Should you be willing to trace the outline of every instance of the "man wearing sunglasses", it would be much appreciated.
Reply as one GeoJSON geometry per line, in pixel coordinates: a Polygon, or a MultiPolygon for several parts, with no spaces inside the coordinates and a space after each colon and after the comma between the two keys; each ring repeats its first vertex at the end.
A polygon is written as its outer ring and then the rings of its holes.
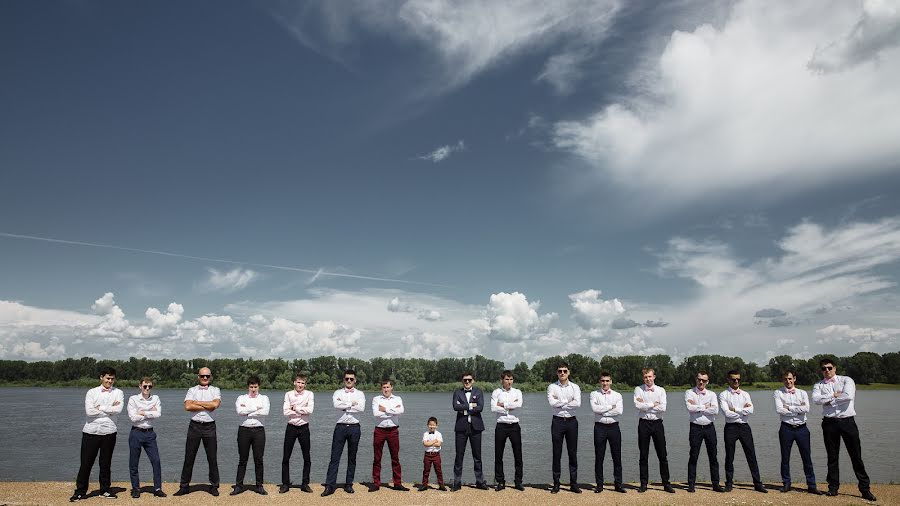
{"type": "Polygon", "coordinates": [[[820,364],[823,380],[813,386],[813,402],[822,406],[823,412],[822,429],[827,458],[827,477],[828,489],[827,496],[837,496],[840,483],[838,462],[841,438],[844,440],[858,483],[858,488],[863,498],[870,501],[877,500],[870,490],[870,481],[863,462],[858,428],[855,422],[854,402],[856,389],[854,380],[847,376],[839,376],[833,359],[827,357],[820,360],[820,364]]]}
{"type": "Polygon", "coordinates": [[[453,394],[452,407],[456,411],[455,438],[454,482],[451,491],[457,491],[461,489],[462,470],[467,440],[471,446],[476,480],[476,488],[485,490],[489,489],[483,475],[481,455],[481,438],[485,427],[482,418],[482,412],[484,404],[483,393],[478,387],[474,386],[474,375],[470,372],[465,372],[461,377],[462,388],[455,390],[453,394]]]}
{"type": "Polygon", "coordinates": [[[336,483],[339,464],[345,442],[348,449],[348,458],[344,491],[349,494],[354,494],[353,484],[355,473],[357,451],[361,435],[360,422],[358,414],[365,410],[365,397],[362,391],[355,388],[356,382],[356,370],[346,369],[343,375],[343,387],[335,391],[332,398],[337,418],[332,440],[330,461],[327,472],[325,489],[320,496],[326,497],[333,494],[337,487],[336,483]]]}
{"type": "Polygon", "coordinates": [[[688,483],[687,492],[695,493],[696,471],[701,446],[705,441],[709,464],[712,488],[716,492],[723,492],[719,479],[719,470],[717,456],[717,439],[714,422],[719,410],[718,400],[715,393],[706,388],[709,382],[709,374],[705,371],[699,371],[695,378],[696,386],[685,392],[685,403],[690,418],[689,441],[688,483]]]}
{"type": "Polygon", "coordinates": [[[143,377],[140,382],[140,393],[130,397],[127,407],[127,411],[132,424],[128,442],[130,451],[129,458],[129,468],[132,487],[131,498],[140,498],[140,485],[138,468],[141,450],[145,451],[151,463],[154,483],[153,495],[157,497],[167,497],[161,488],[161,466],[157,442],[157,437],[152,425],[153,421],[161,416],[161,402],[157,395],[152,394],[153,380],[148,377],[143,377]]]}
{"type": "Polygon", "coordinates": [[[211,385],[212,374],[209,368],[203,367],[198,372],[198,384],[190,388],[187,392],[184,403],[184,410],[193,413],[188,429],[185,447],[185,458],[181,475],[179,490],[174,493],[175,496],[182,496],[188,493],[194,465],[201,441],[204,447],[208,463],[210,487],[209,493],[214,496],[218,496],[220,482],[217,461],[217,437],[214,413],[221,403],[221,396],[220,389],[211,385]]]}
{"type": "Polygon", "coordinates": [[[581,404],[581,391],[579,386],[569,380],[570,368],[568,362],[562,361],[557,364],[556,372],[559,380],[548,385],[547,398],[553,413],[551,426],[552,452],[552,469],[553,485],[550,493],[558,493],[560,489],[562,445],[564,440],[567,450],[570,481],[570,490],[574,493],[581,493],[577,480],[577,454],[578,422],[576,416],[576,410],[581,404]]]}
{"type": "Polygon", "coordinates": [[[806,391],[795,388],[796,375],[792,370],[782,372],[782,379],[784,386],[774,392],[775,408],[780,417],[779,439],[781,459],[780,466],[783,485],[778,491],[785,493],[791,491],[790,455],[792,446],[796,442],[801,458],[806,479],[808,493],[815,495],[823,494],[817,487],[811,453],[810,434],[807,424],[807,415],[810,409],[810,405],[806,391]]]}
{"type": "Polygon", "coordinates": [[[725,417],[724,436],[724,441],[726,453],[725,462],[725,491],[730,493],[733,487],[734,461],[736,450],[736,443],[740,440],[754,484],[754,490],[761,493],[768,493],[761,480],[756,456],[752,431],[747,419],[753,414],[754,408],[749,392],[741,389],[741,373],[737,370],[730,370],[727,374],[728,388],[719,394],[719,402],[725,417]]]}

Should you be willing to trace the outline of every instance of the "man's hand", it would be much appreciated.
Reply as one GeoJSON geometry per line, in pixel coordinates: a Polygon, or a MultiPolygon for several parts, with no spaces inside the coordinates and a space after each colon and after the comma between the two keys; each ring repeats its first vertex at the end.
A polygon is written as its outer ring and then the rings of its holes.
{"type": "Polygon", "coordinates": [[[662,403],[659,401],[655,401],[653,405],[655,407],[659,406],[662,403]]]}
{"type": "Polygon", "coordinates": [[[752,407],[752,403],[749,403],[749,402],[744,405],[744,408],[747,408],[752,407]]]}
{"type": "Polygon", "coordinates": [[[634,400],[639,403],[643,403],[644,401],[642,397],[638,397],[634,400]]]}
{"type": "Polygon", "coordinates": [[[502,401],[498,401],[497,404],[498,407],[505,407],[504,403],[502,401]]]}
{"type": "Polygon", "coordinates": [[[838,397],[842,394],[842,392],[837,390],[835,390],[833,394],[833,397],[837,398],[838,397]]]}
{"type": "Polygon", "coordinates": [[[380,412],[386,412],[386,409],[384,405],[379,405],[379,408],[378,408],[380,412]]]}
{"type": "Polygon", "coordinates": [[[695,400],[691,399],[687,400],[688,404],[695,405],[697,404],[695,400]]]}
{"type": "Polygon", "coordinates": [[[112,406],[116,406],[120,404],[121,404],[121,402],[117,400],[112,403],[112,406]]]}

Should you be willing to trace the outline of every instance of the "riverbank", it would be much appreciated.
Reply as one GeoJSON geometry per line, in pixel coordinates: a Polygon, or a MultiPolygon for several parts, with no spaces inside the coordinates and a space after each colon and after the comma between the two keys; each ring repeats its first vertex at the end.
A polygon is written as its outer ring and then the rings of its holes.
{"type": "MultiPolygon", "coordinates": [[[[165,483],[163,488],[169,495],[164,504],[239,504],[251,506],[277,504],[320,504],[336,505],[368,503],[415,505],[468,506],[489,501],[499,501],[506,505],[563,504],[567,505],[596,504],[600,500],[608,504],[636,505],[641,504],[708,505],[760,503],[796,506],[800,505],[821,506],[825,504],[873,504],[861,498],[854,484],[844,484],[838,497],[814,496],[799,488],[789,493],[780,493],[775,484],[768,485],[769,493],[765,495],[755,492],[749,484],[740,484],[729,494],[720,494],[699,486],[696,493],[686,493],[682,484],[676,484],[676,494],[664,493],[659,486],[653,486],[645,493],[638,493],[633,483],[625,494],[616,493],[608,487],[600,495],[586,488],[581,495],[564,489],[559,494],[550,494],[547,484],[531,484],[522,492],[509,488],[500,492],[478,490],[472,487],[465,487],[459,492],[442,492],[433,488],[423,492],[416,491],[402,492],[386,489],[370,494],[362,483],[354,486],[356,493],[351,495],[340,489],[330,497],[319,497],[323,487],[318,484],[314,485],[312,495],[293,488],[286,494],[279,494],[277,484],[266,485],[269,496],[261,496],[253,492],[245,492],[237,496],[228,496],[231,486],[223,484],[220,497],[215,498],[199,486],[192,486],[196,491],[181,497],[172,496],[178,485],[174,483],[165,483]]],[[[0,505],[67,505],[72,492],[72,482],[1,482],[0,487],[0,505]]],[[[149,487],[145,487],[140,499],[131,499],[125,482],[115,482],[112,487],[118,491],[119,499],[131,504],[162,504],[161,500],[151,495],[149,487]]],[[[900,485],[886,484],[874,484],[872,490],[880,504],[900,504],[900,485]]],[[[86,500],[91,504],[105,503],[93,488],[88,494],[95,494],[86,500]]],[[[413,484],[407,482],[406,487],[413,488],[413,484]]],[[[825,484],[819,486],[825,490],[825,484]]]]}

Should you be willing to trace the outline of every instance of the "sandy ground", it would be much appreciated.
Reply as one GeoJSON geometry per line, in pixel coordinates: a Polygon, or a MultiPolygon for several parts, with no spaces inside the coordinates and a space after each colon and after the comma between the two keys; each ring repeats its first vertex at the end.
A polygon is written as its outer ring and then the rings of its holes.
{"type": "MultiPolygon", "coordinates": [[[[327,504],[332,505],[385,503],[393,505],[417,505],[468,506],[500,500],[504,505],[570,505],[603,503],[608,504],[738,505],[755,504],[780,505],[831,505],[868,504],[860,496],[854,484],[844,484],[838,497],[813,496],[800,489],[781,494],[774,485],[769,485],[769,494],[755,493],[748,484],[740,484],[729,494],[714,493],[706,487],[699,486],[696,493],[686,493],[682,484],[676,483],[676,494],[664,493],[659,486],[653,486],[645,493],[638,493],[634,485],[628,485],[626,494],[617,493],[607,487],[600,495],[587,488],[582,494],[575,494],[564,488],[559,494],[551,494],[546,484],[527,485],[524,492],[508,489],[498,492],[493,490],[483,491],[468,486],[455,493],[439,491],[435,488],[422,492],[415,491],[403,492],[383,488],[371,494],[363,484],[353,485],[356,493],[351,495],[340,489],[331,497],[319,497],[323,487],[318,484],[314,485],[312,494],[304,493],[295,487],[285,494],[279,494],[277,484],[267,484],[268,497],[248,491],[236,496],[229,496],[230,486],[224,483],[217,498],[210,495],[202,485],[192,485],[193,493],[180,497],[173,497],[177,484],[165,483],[162,489],[170,495],[166,499],[151,496],[150,487],[145,486],[140,499],[131,499],[126,482],[113,483],[113,489],[119,496],[116,502],[96,496],[96,489],[89,490],[88,504],[189,504],[193,505],[220,504],[264,505],[275,504],[327,504]]],[[[0,486],[0,505],[47,505],[66,504],[73,491],[73,484],[63,482],[2,482],[0,486]]],[[[900,485],[873,485],[872,490],[878,499],[878,504],[900,504],[900,485]]]]}

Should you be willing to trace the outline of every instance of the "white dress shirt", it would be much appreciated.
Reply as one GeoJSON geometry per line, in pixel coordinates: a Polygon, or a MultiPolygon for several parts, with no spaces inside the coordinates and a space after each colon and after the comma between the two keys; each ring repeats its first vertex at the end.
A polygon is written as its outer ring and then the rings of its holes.
{"type": "Polygon", "coordinates": [[[725,417],[726,423],[740,423],[744,424],[748,423],[748,417],[754,413],[754,407],[750,395],[746,390],[734,390],[730,387],[719,394],[719,403],[725,417]],[[746,404],[750,404],[749,406],[745,407],[746,404]]]}
{"type": "Polygon", "coordinates": [[[491,395],[491,411],[497,415],[497,423],[509,424],[518,423],[519,419],[513,412],[517,409],[523,406],[523,398],[522,393],[518,388],[511,387],[508,391],[502,388],[498,388],[493,391],[491,395]],[[498,406],[498,403],[503,403],[503,406],[498,406]]]}
{"type": "Polygon", "coordinates": [[[309,416],[314,410],[314,393],[308,390],[304,390],[299,394],[294,389],[285,393],[283,407],[283,414],[288,417],[288,424],[297,426],[301,426],[309,423],[309,416]]]}
{"type": "Polygon", "coordinates": [[[654,420],[662,420],[667,408],[667,397],[665,389],[657,385],[649,388],[645,385],[641,385],[634,388],[634,404],[638,412],[639,419],[654,420]],[[658,401],[659,405],[655,405],[658,401]]]}
{"type": "Polygon", "coordinates": [[[602,390],[593,391],[590,395],[590,401],[592,410],[594,414],[595,421],[607,425],[619,422],[618,417],[624,413],[623,398],[618,392],[611,389],[606,391],[602,390]]]}
{"type": "Polygon", "coordinates": [[[373,415],[376,419],[377,423],[377,427],[385,428],[398,427],[400,417],[404,412],[403,402],[401,397],[394,395],[387,397],[381,395],[373,397],[371,406],[373,415]],[[378,409],[382,404],[385,408],[384,413],[378,409]]]}
{"type": "Polygon", "coordinates": [[[691,423],[703,426],[714,423],[717,414],[719,410],[717,395],[708,389],[701,391],[696,387],[685,391],[685,402],[689,415],[691,423]],[[696,404],[689,404],[689,400],[693,400],[696,404]]]}
{"type": "MultiPolygon", "coordinates": [[[[426,431],[423,435],[423,443],[437,440],[443,444],[442,434],[437,430],[433,433],[431,433],[426,431]]],[[[442,447],[438,446],[428,446],[424,448],[426,453],[439,453],[442,447]]]]}
{"type": "Polygon", "coordinates": [[[807,392],[801,389],[795,388],[790,391],[783,387],[775,391],[773,395],[774,399],[776,412],[780,415],[781,422],[787,423],[793,426],[799,426],[807,423],[807,414],[810,410],[810,405],[807,392]]]}
{"type": "Polygon", "coordinates": [[[854,380],[848,376],[842,376],[836,375],[830,380],[823,380],[815,384],[813,388],[813,402],[819,405],[822,405],[824,418],[847,418],[855,416],[854,401],[856,388],[854,380]],[[842,392],[838,397],[833,396],[836,391],[842,392]]]}
{"type": "Polygon", "coordinates": [[[120,389],[113,387],[108,390],[100,386],[87,390],[85,401],[86,422],[81,432],[96,435],[109,435],[117,432],[116,422],[118,415],[124,409],[124,394],[120,389]],[[117,405],[112,404],[118,401],[117,405]]]}
{"type": "Polygon", "coordinates": [[[335,424],[359,424],[360,420],[355,415],[364,411],[365,407],[365,397],[362,391],[355,388],[349,390],[342,388],[335,391],[333,395],[333,407],[335,408],[337,417],[335,424]]]}
{"type": "Polygon", "coordinates": [[[253,397],[249,394],[245,394],[238,397],[235,403],[237,414],[244,419],[239,426],[245,427],[264,427],[261,417],[269,416],[270,408],[270,403],[267,395],[259,394],[253,397]]]}
{"type": "MultiPolygon", "coordinates": [[[[190,400],[207,402],[212,401],[217,399],[221,400],[220,388],[211,385],[205,388],[199,385],[195,385],[188,390],[184,401],[190,400]]],[[[201,410],[196,412],[190,419],[198,422],[214,422],[214,411],[201,410]]]]}
{"type": "Polygon", "coordinates": [[[576,417],[576,410],[581,404],[581,391],[578,385],[570,381],[565,386],[561,385],[558,380],[548,386],[547,393],[548,402],[552,408],[553,415],[562,418],[576,417]]]}
{"type": "Polygon", "coordinates": [[[153,428],[151,420],[161,417],[161,401],[157,395],[152,395],[148,398],[144,398],[142,394],[138,394],[130,397],[127,406],[127,412],[133,426],[138,428],[147,429],[153,428]],[[140,415],[140,411],[144,411],[144,415],[140,415]]]}

